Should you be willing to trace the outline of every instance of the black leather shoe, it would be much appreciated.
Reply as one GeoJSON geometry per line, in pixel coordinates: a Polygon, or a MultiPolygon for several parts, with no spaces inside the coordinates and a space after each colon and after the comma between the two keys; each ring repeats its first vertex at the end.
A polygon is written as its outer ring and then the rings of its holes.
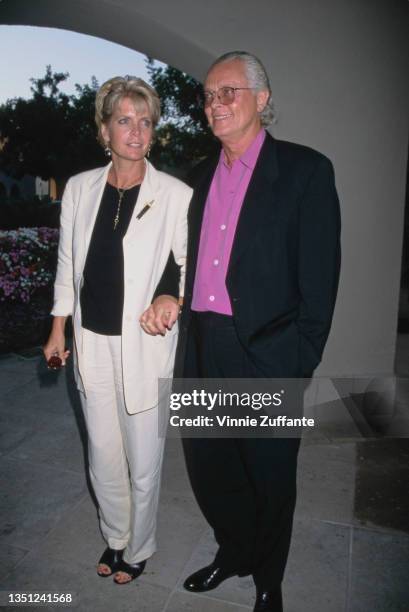
{"type": "Polygon", "coordinates": [[[274,590],[268,591],[269,590],[264,591],[258,590],[256,600],[255,606],[253,612],[283,612],[283,606],[281,588],[280,586],[279,588],[274,590]]]}
{"type": "Polygon", "coordinates": [[[216,588],[220,583],[236,574],[236,572],[229,572],[213,563],[212,564],[201,569],[189,576],[185,581],[183,586],[187,590],[193,592],[205,592],[216,588]]]}

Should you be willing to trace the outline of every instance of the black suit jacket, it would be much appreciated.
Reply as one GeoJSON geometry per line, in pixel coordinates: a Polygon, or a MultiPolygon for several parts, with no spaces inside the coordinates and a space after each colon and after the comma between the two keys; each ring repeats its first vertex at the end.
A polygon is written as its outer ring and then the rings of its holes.
{"type": "MultiPolygon", "coordinates": [[[[245,196],[238,222],[229,263],[226,284],[231,303],[234,321],[239,338],[260,376],[269,377],[310,377],[320,361],[329,332],[336,298],[340,265],[340,214],[332,164],[325,156],[309,148],[288,142],[276,140],[267,134],[245,196]]],[[[188,246],[185,300],[181,318],[179,339],[175,368],[175,377],[183,377],[186,345],[191,313],[191,304],[203,215],[206,200],[219,155],[203,162],[194,170],[192,183],[194,191],[188,215],[188,246]]]]}

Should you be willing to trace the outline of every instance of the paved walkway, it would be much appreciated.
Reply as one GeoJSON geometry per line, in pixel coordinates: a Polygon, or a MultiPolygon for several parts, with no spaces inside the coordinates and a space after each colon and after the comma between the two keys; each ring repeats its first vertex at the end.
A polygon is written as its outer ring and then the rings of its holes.
{"type": "MultiPolygon", "coordinates": [[[[0,596],[5,600],[4,590],[17,591],[72,593],[75,603],[69,609],[91,612],[237,612],[253,609],[254,591],[251,579],[232,578],[208,594],[196,595],[185,592],[181,585],[189,573],[211,561],[215,550],[213,538],[196,504],[187,479],[179,441],[168,440],[164,464],[158,530],[159,549],[138,581],[123,587],[114,585],[111,579],[102,580],[95,574],[95,564],[104,547],[97,525],[96,510],[89,492],[85,475],[83,442],[85,435],[80,409],[70,370],[57,374],[47,371],[39,355],[25,356],[10,355],[0,358],[1,407],[0,414],[0,513],[0,596]]],[[[409,440],[343,438],[336,441],[329,435],[308,438],[302,443],[299,462],[299,493],[291,551],[284,586],[285,612],[409,612],[409,440]]],[[[409,377],[409,336],[401,336],[398,353],[401,375],[409,377]]],[[[40,609],[57,610],[56,605],[40,609]]]]}

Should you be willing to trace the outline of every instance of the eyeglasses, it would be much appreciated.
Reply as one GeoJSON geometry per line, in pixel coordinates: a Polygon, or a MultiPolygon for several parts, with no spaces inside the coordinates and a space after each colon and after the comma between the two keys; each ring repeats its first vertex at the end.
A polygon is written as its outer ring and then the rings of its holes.
{"type": "Polygon", "coordinates": [[[226,86],[218,89],[217,92],[208,90],[203,92],[203,98],[204,106],[206,107],[210,106],[213,102],[216,96],[220,103],[226,105],[233,103],[235,99],[237,90],[250,90],[254,88],[248,87],[234,87],[226,86]]]}

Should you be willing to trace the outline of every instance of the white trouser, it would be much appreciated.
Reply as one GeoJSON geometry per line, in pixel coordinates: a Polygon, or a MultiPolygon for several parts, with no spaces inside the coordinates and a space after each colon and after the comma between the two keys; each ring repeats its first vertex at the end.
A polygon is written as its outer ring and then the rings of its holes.
{"type": "Polygon", "coordinates": [[[83,342],[85,395],[80,392],[88,433],[88,441],[90,477],[99,506],[99,514],[101,531],[109,547],[115,549],[125,549],[124,560],[129,563],[135,563],[149,558],[156,549],[155,533],[164,438],[158,438],[158,407],[143,412],[131,415],[126,412],[123,388],[121,349],[121,337],[100,335],[84,329],[83,342]]]}

